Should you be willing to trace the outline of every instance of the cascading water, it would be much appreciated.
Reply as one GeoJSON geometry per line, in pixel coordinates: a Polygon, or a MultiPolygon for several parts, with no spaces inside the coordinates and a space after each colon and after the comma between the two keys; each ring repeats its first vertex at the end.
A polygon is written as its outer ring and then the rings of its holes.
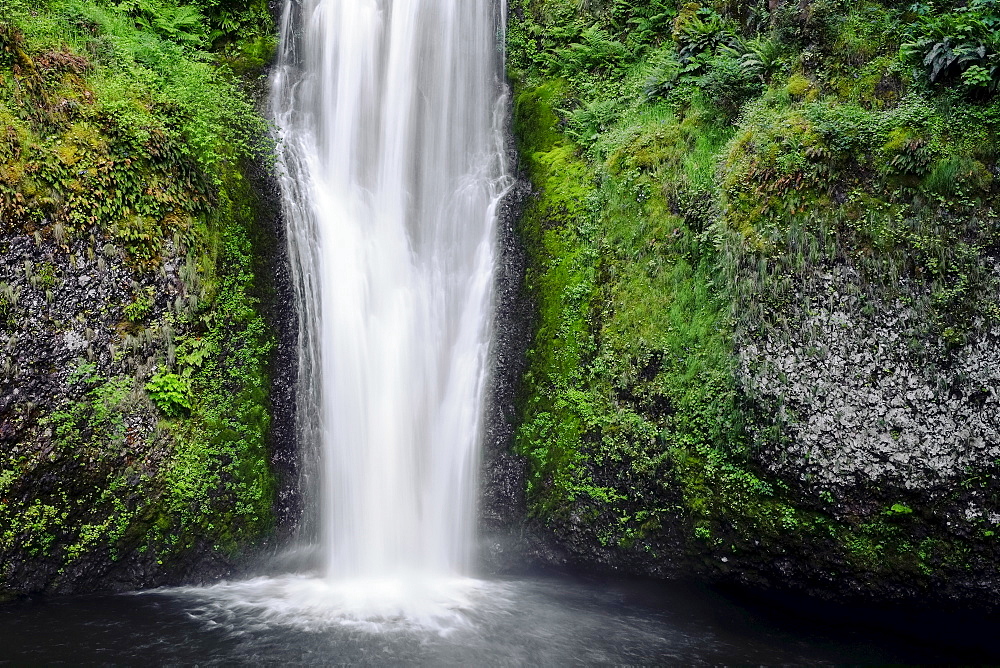
{"type": "Polygon", "coordinates": [[[170,593],[200,602],[194,614],[214,623],[247,613],[242,628],[256,628],[250,620],[299,628],[414,626],[448,632],[507,602],[506,585],[471,579],[480,441],[491,339],[497,206],[510,182],[503,159],[502,27],[505,23],[503,0],[286,0],[281,26],[282,48],[272,82],[272,112],[279,134],[278,171],[298,302],[300,341],[298,427],[304,454],[302,488],[308,502],[300,552],[320,555],[305,569],[203,588],[173,588],[170,593]]]}
{"type": "Polygon", "coordinates": [[[501,147],[498,30],[503,24],[502,9],[492,0],[288,0],[282,19],[282,51],[273,81],[271,109],[280,133],[279,170],[300,314],[300,437],[315,455],[304,467],[315,508],[311,521],[322,555],[321,574],[331,586],[355,586],[363,608],[376,592],[403,599],[435,589],[439,581],[469,574],[473,546],[477,468],[491,331],[496,208],[506,183],[501,147]]]}

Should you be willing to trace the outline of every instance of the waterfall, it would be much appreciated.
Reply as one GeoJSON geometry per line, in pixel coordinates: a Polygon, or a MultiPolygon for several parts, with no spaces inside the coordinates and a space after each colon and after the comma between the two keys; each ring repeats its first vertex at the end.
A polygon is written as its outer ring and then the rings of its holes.
{"type": "Polygon", "coordinates": [[[281,20],[281,53],[272,81],[272,113],[280,138],[278,162],[300,318],[299,436],[308,456],[303,465],[305,493],[313,509],[306,522],[321,555],[318,567],[327,582],[423,581],[469,574],[474,545],[478,465],[491,337],[497,204],[507,184],[502,149],[502,2],[478,0],[287,0],[281,20]]]}

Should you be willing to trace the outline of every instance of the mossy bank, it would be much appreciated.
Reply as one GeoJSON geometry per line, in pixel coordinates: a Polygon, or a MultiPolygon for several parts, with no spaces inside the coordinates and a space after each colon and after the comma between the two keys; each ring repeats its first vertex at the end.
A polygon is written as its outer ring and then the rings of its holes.
{"type": "Polygon", "coordinates": [[[926,3],[820,0],[737,3],[722,1],[512,0],[508,33],[508,69],[514,88],[514,124],[523,170],[536,191],[519,225],[530,258],[525,287],[536,304],[537,324],[521,394],[517,450],[528,460],[528,502],[536,556],[543,561],[664,576],[691,574],[835,597],[886,600],[932,599],[987,606],[1000,591],[1000,323],[997,208],[1000,117],[1000,13],[992,0],[926,3]]]}
{"type": "Polygon", "coordinates": [[[266,3],[253,0],[0,1],[0,469],[0,597],[26,593],[117,589],[218,576],[274,531],[276,480],[268,459],[271,374],[276,334],[263,315],[273,292],[273,204],[261,198],[249,175],[269,155],[267,127],[251,100],[274,46],[273,25],[266,3]]]}

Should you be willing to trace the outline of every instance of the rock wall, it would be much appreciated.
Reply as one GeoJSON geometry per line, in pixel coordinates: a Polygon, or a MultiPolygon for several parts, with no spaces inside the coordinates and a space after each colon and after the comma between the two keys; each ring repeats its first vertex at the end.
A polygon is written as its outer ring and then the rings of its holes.
{"type": "MultiPolygon", "coordinates": [[[[866,313],[858,301],[858,276],[844,267],[815,281],[818,294],[787,316],[787,328],[740,348],[740,374],[748,394],[778,408],[786,439],[760,453],[770,470],[785,478],[797,478],[817,490],[850,488],[861,483],[906,490],[933,491],[979,475],[993,468],[1000,457],[1000,327],[987,328],[973,340],[951,349],[942,339],[926,339],[926,316],[901,301],[877,304],[866,313]]],[[[991,516],[993,525],[1000,519],[995,508],[968,509],[973,517],[991,516]]]]}
{"type": "Polygon", "coordinates": [[[997,153],[996,86],[974,87],[964,64],[949,70],[933,59],[943,34],[960,23],[977,55],[997,52],[992,10],[944,2],[930,16],[894,3],[781,2],[735,5],[726,2],[564,3],[557,0],[513,0],[507,47],[520,163],[533,189],[517,227],[527,251],[525,289],[534,304],[534,336],[526,356],[514,449],[526,459],[528,552],[540,563],[668,577],[693,576],[834,598],[995,608],[998,589],[998,395],[997,153]]]}
{"type": "MultiPolygon", "coordinates": [[[[144,20],[92,3],[40,8],[13,1],[0,19],[0,443],[0,596],[115,590],[220,577],[258,548],[296,511],[287,497],[275,509],[275,486],[287,488],[282,471],[293,445],[271,430],[272,411],[279,410],[278,428],[294,410],[287,350],[275,354],[276,341],[294,339],[282,245],[273,241],[280,225],[266,177],[266,126],[224,63],[258,77],[271,24],[264,5],[241,12],[242,41],[224,39],[214,57],[208,54],[207,27],[216,17],[161,35],[144,20]]],[[[182,10],[170,2],[150,9],[168,17],[182,10]]]]}

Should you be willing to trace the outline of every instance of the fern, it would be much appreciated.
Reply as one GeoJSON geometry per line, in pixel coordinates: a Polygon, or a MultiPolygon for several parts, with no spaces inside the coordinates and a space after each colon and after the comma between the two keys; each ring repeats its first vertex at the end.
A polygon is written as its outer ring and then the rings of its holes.
{"type": "Polygon", "coordinates": [[[900,46],[901,58],[913,64],[918,74],[922,73],[930,84],[941,85],[956,83],[971,91],[997,92],[1000,86],[1000,16],[994,3],[981,0],[949,13],[920,15],[911,28],[908,40],[900,46]]]}

